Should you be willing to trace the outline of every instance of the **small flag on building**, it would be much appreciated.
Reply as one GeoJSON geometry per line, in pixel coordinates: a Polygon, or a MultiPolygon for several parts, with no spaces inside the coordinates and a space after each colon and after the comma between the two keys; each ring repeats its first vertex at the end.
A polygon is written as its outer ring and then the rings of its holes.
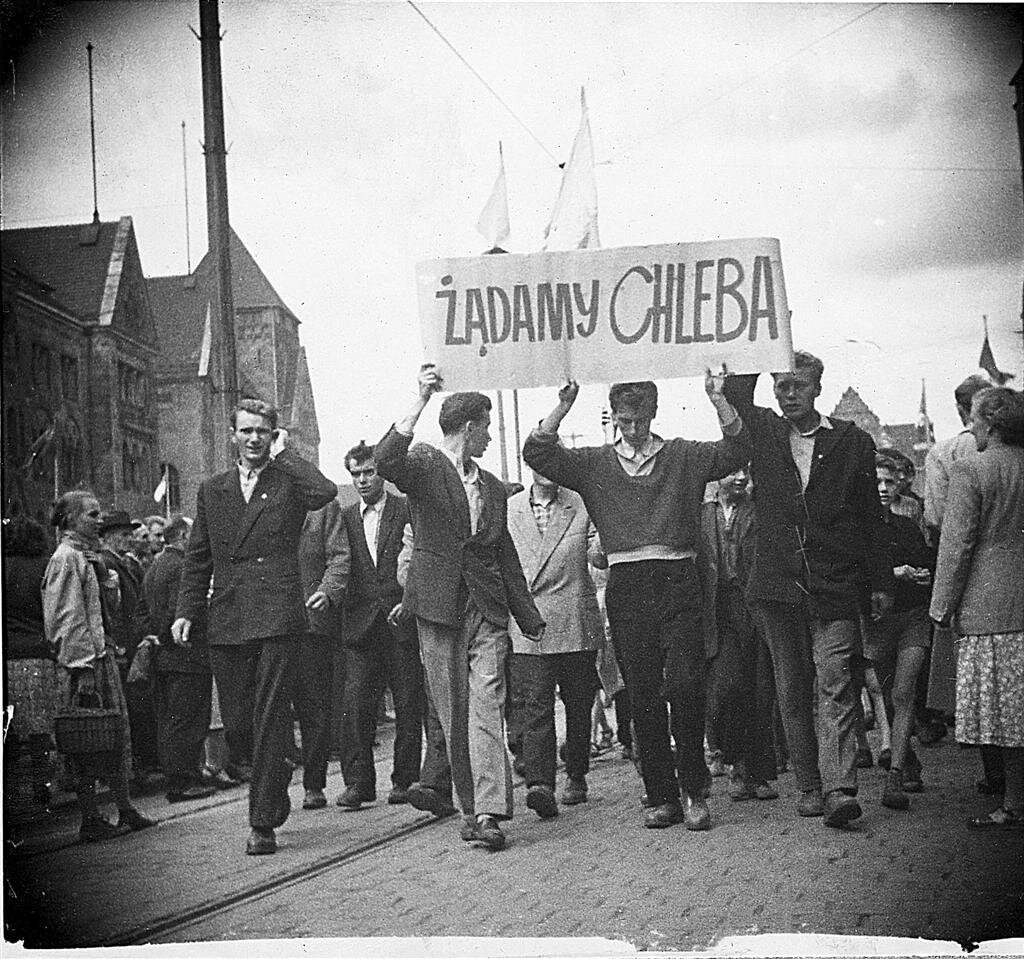
{"type": "Polygon", "coordinates": [[[983,344],[979,361],[979,367],[985,371],[996,385],[1002,386],[1014,378],[1014,374],[1003,372],[998,368],[990,345],[987,326],[987,317],[983,317],[985,328],[983,344]]]}
{"type": "Polygon", "coordinates": [[[155,502],[160,503],[166,494],[167,490],[167,474],[165,470],[158,485],[153,492],[153,498],[155,502]]]}

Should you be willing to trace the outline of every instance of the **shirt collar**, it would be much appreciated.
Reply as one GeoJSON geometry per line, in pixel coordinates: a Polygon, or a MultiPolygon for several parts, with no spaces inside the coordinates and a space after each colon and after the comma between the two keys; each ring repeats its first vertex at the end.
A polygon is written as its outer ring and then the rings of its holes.
{"type": "Polygon", "coordinates": [[[650,433],[641,447],[635,448],[620,436],[615,445],[616,452],[625,459],[641,461],[648,459],[657,453],[664,445],[663,439],[656,434],[650,433]]]}
{"type": "Polygon", "coordinates": [[[238,460],[237,465],[241,479],[245,482],[254,476],[258,477],[265,468],[269,464],[269,460],[258,467],[249,467],[244,460],[238,460]]]}
{"type": "Polygon", "coordinates": [[[451,451],[446,448],[442,447],[441,450],[455,468],[464,483],[476,483],[479,477],[479,469],[477,463],[471,459],[468,469],[464,469],[461,458],[451,451]]]}
{"type": "Polygon", "coordinates": [[[365,516],[367,512],[371,511],[382,512],[387,496],[387,491],[383,490],[378,500],[372,504],[368,504],[360,500],[360,511],[361,515],[365,516]]]}
{"type": "Polygon", "coordinates": [[[792,431],[805,438],[811,437],[821,429],[833,430],[834,426],[828,417],[823,414],[819,414],[820,418],[819,424],[813,429],[807,432],[802,432],[790,421],[790,427],[792,431]]]}

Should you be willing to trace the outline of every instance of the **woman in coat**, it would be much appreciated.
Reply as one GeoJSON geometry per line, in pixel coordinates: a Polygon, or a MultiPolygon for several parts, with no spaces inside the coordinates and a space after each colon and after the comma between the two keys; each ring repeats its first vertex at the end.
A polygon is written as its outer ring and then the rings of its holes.
{"type": "Polygon", "coordinates": [[[932,619],[943,625],[951,623],[959,636],[957,669],[956,736],[961,743],[1000,746],[1007,772],[1003,805],[988,815],[968,821],[972,829],[1024,828],[1024,580],[1019,573],[1024,566],[1024,394],[1007,388],[989,388],[974,395],[970,425],[980,456],[956,464],[940,540],[938,562],[930,611],[932,619]]]}
{"type": "Polygon", "coordinates": [[[76,790],[82,817],[80,838],[88,843],[156,825],[156,821],[143,817],[130,803],[128,788],[131,758],[131,744],[126,703],[115,659],[114,642],[104,625],[110,620],[102,605],[116,602],[117,587],[99,554],[100,506],[90,491],[78,490],[63,494],[56,502],[51,519],[58,532],[59,542],[48,564],[42,582],[43,612],[46,638],[57,651],[59,695],[64,708],[72,708],[80,697],[96,697],[103,708],[116,708],[122,719],[122,742],[120,752],[96,754],[96,759],[70,756],[77,780],[76,790]],[[117,826],[100,816],[95,790],[96,777],[106,780],[120,812],[117,826]]]}

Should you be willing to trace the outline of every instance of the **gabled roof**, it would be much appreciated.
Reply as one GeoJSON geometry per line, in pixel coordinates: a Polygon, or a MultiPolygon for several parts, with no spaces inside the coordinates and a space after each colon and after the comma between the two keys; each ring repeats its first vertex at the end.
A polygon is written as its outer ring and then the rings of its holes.
{"type": "MultiPolygon", "coordinates": [[[[236,310],[273,307],[283,310],[295,319],[294,315],[280,297],[252,256],[233,229],[230,230],[230,249],[234,306],[236,310]]],[[[213,277],[214,269],[213,258],[209,250],[194,270],[197,279],[213,277]]]]}
{"type": "Polygon", "coordinates": [[[197,371],[201,353],[207,307],[210,298],[204,285],[193,280],[190,276],[152,277],[146,280],[150,303],[157,329],[163,362],[167,364],[184,363],[193,365],[197,371]]]}
{"type": "MultiPolygon", "coordinates": [[[[67,224],[0,231],[0,242],[4,259],[12,257],[23,271],[51,289],[52,298],[87,322],[98,322],[105,291],[115,239],[121,222],[115,221],[98,223],[94,243],[80,243],[82,236],[93,228],[93,224],[67,224]]],[[[130,218],[121,218],[127,221],[130,230],[130,218]]]]}

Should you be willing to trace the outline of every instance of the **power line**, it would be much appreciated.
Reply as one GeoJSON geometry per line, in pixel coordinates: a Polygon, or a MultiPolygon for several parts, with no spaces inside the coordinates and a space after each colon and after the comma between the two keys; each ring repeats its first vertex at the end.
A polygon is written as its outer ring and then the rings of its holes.
{"type": "Polygon", "coordinates": [[[484,78],[426,16],[412,0],[407,0],[407,2],[442,41],[488,91],[501,105],[554,163],[559,166],[559,161],[547,147],[484,78]]]}
{"type": "MultiPolygon", "coordinates": [[[[796,58],[815,46],[834,36],[885,5],[884,3],[876,3],[869,8],[794,51],[792,53],[763,70],[749,76],[711,99],[706,101],[661,128],[661,133],[676,126],[702,112],[709,107],[719,102],[796,58]]],[[[622,154],[621,159],[628,158],[630,154],[622,154]]],[[[604,162],[616,162],[612,159],[604,162]]]]}

